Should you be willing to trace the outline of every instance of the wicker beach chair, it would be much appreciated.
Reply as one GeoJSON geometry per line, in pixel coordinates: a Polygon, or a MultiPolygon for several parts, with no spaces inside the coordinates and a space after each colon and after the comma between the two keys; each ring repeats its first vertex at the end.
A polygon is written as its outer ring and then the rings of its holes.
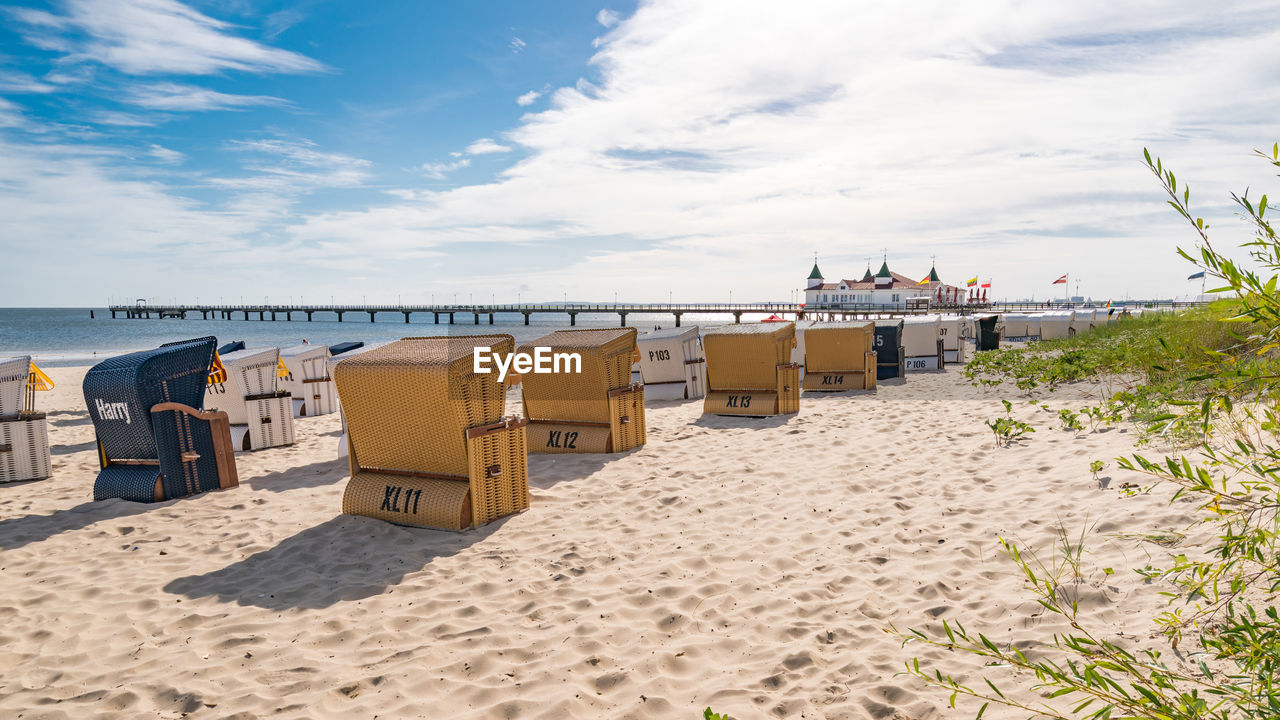
{"type": "Polygon", "coordinates": [[[36,372],[28,355],[0,359],[0,483],[45,479],[51,476],[51,462],[45,414],[36,412],[34,401],[36,372]]]}
{"type": "Polygon", "coordinates": [[[790,361],[795,339],[795,325],[789,322],[726,325],[707,332],[702,339],[708,367],[708,393],[704,401],[704,413],[731,415],[763,416],[798,412],[800,396],[799,365],[790,361]]]}
{"type": "Polygon", "coordinates": [[[286,377],[280,379],[280,389],[290,393],[294,417],[322,415],[335,412],[337,403],[336,391],[327,367],[331,349],[323,344],[303,344],[281,350],[280,359],[289,371],[286,377]]]}
{"type": "Polygon", "coordinates": [[[349,424],[349,460],[351,477],[343,496],[343,512],[377,518],[401,525],[463,531],[529,507],[525,420],[505,417],[505,388],[496,375],[474,372],[473,348],[482,347],[506,356],[515,349],[511,335],[411,338],[400,340],[343,360],[334,367],[334,376],[349,424]]]}
{"type": "Polygon", "coordinates": [[[94,486],[94,500],[117,498],[139,502],[161,501],[234,486],[238,483],[227,413],[202,410],[204,393],[214,355],[216,338],[208,337],[163,345],[158,349],[131,353],[101,362],[86,373],[82,388],[96,434],[101,469],[94,486]]]}
{"type": "Polygon", "coordinates": [[[702,398],[706,392],[705,359],[703,355],[698,326],[690,326],[641,333],[636,339],[640,358],[638,363],[646,400],[677,400],[702,398]]]}
{"type": "Polygon", "coordinates": [[[906,352],[903,339],[904,329],[904,321],[900,318],[875,320],[875,347],[877,354],[877,379],[882,380],[896,378],[905,376],[905,368],[906,352]]]}
{"type": "Polygon", "coordinates": [[[874,323],[867,321],[847,321],[841,322],[810,323],[804,328],[805,344],[803,390],[836,391],[858,389],[872,390],[876,387],[877,354],[874,349],[875,338],[874,323]]]}
{"type": "Polygon", "coordinates": [[[531,453],[598,453],[621,452],[643,445],[646,441],[644,385],[631,382],[631,367],[637,356],[637,332],[633,327],[558,331],[521,346],[519,352],[533,354],[536,348],[547,348],[550,353],[578,354],[581,372],[528,372],[522,376],[524,412],[529,421],[528,434],[531,453]]]}
{"type": "Polygon", "coordinates": [[[279,389],[280,371],[280,351],[275,347],[251,349],[242,349],[219,353],[228,375],[227,383],[210,386],[204,403],[207,407],[224,411],[229,416],[234,447],[238,450],[253,450],[290,445],[295,442],[293,416],[292,397],[288,391],[279,389]]]}

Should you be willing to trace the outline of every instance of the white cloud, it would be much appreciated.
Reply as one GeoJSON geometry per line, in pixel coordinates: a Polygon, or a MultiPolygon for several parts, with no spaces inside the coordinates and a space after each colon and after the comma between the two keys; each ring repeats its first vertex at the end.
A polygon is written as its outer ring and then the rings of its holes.
{"type": "Polygon", "coordinates": [[[527,106],[533,104],[537,99],[541,97],[543,93],[541,91],[533,90],[519,96],[516,101],[519,106],[527,106]]]}
{"type": "Polygon", "coordinates": [[[472,143],[465,149],[465,153],[469,155],[475,155],[501,153],[505,153],[510,151],[511,147],[498,144],[490,138],[480,138],[472,143]]]}
{"type": "Polygon", "coordinates": [[[157,125],[165,117],[154,114],[146,116],[116,111],[101,110],[92,112],[88,118],[89,122],[105,125],[124,127],[143,127],[157,125]]]}
{"type": "Polygon", "coordinates": [[[159,162],[167,164],[177,164],[182,162],[186,159],[186,155],[182,153],[156,144],[151,144],[148,150],[148,154],[159,162]]]}
{"type": "Polygon", "coordinates": [[[510,40],[509,46],[513,53],[520,53],[525,49],[527,45],[525,41],[518,37],[514,37],[510,40]]]}
{"type": "Polygon", "coordinates": [[[316,72],[325,69],[322,64],[301,54],[267,46],[232,34],[233,26],[205,15],[175,0],[66,0],[64,16],[31,9],[10,9],[9,14],[22,26],[20,30],[27,41],[43,49],[66,53],[70,61],[94,61],[131,74],[181,73],[190,74],[212,74],[227,70],[282,73],[316,72]]]}
{"type": "Polygon", "coordinates": [[[1158,188],[1138,163],[1144,144],[1178,161],[1179,176],[1199,180],[1196,195],[1221,207],[1228,191],[1266,173],[1248,162],[1248,149],[1270,138],[1272,113],[1280,88],[1248,83],[1253,69],[1280,60],[1278,23],[1240,22],[1249,15],[1184,0],[1153,15],[1099,0],[1055,6],[938,2],[882,8],[845,2],[779,7],[775,4],[651,2],[609,33],[593,61],[599,77],[554,92],[550,107],[507,133],[530,153],[493,183],[460,187],[399,204],[309,217],[291,230],[296,238],[340,246],[376,233],[381,251],[478,240],[503,245],[511,275],[531,274],[528,243],[583,244],[570,264],[540,269],[543,286],[570,281],[584,297],[608,297],[620,284],[638,296],[667,284],[688,298],[785,298],[800,284],[816,249],[833,275],[861,273],[864,257],[890,247],[891,265],[907,274],[926,272],[932,253],[945,280],[957,282],[977,273],[994,278],[996,295],[1045,297],[1062,271],[1082,276],[1084,292],[1149,295],[1178,293],[1182,268],[1172,244],[1187,237],[1161,204],[1158,188]]]}
{"type": "Polygon", "coordinates": [[[14,127],[22,124],[22,118],[20,108],[15,104],[0,96],[0,127],[14,127]]]}
{"type": "Polygon", "coordinates": [[[599,24],[606,28],[612,28],[620,22],[620,17],[618,13],[609,9],[602,9],[596,14],[596,19],[599,24]]]}
{"type": "Polygon", "coordinates": [[[129,90],[123,101],[150,109],[177,111],[194,111],[233,110],[259,106],[287,106],[288,102],[276,97],[227,94],[197,86],[173,83],[158,83],[135,86],[129,90]]]}
{"type": "Polygon", "coordinates": [[[471,164],[469,159],[462,159],[447,163],[428,163],[421,166],[422,172],[427,176],[436,179],[445,179],[446,174],[455,170],[467,167],[471,164]]]}
{"type": "MultiPolygon", "coordinates": [[[[245,142],[247,177],[217,179],[235,193],[235,201],[209,210],[156,183],[122,180],[108,168],[109,158],[58,155],[50,147],[0,145],[0,216],[6,219],[6,244],[39,244],[41,237],[101,253],[0,289],[14,303],[79,279],[78,288],[108,288],[94,276],[124,249],[128,257],[164,241],[172,258],[202,258],[206,245],[238,249],[255,241],[254,262],[304,246],[290,262],[319,262],[296,275],[310,285],[353,268],[370,277],[368,294],[430,280],[437,291],[487,292],[533,286],[544,300],[571,288],[579,298],[654,300],[669,291],[682,300],[782,299],[803,282],[815,249],[830,276],[861,274],[864,258],[890,248],[890,264],[903,274],[922,275],[934,253],[944,280],[993,277],[995,296],[1049,295],[1051,280],[1069,271],[1085,293],[1148,296],[1193,292],[1171,247],[1190,236],[1139,161],[1143,145],[1162,155],[1195,189],[1191,198],[1227,246],[1247,232],[1229,219],[1228,190],[1273,189],[1278,181],[1248,151],[1271,143],[1280,87],[1256,81],[1258,70],[1280,61],[1280,11],[1266,7],[1212,7],[1190,0],[1124,5],[1102,0],[1057,5],[930,1],[885,7],[840,1],[794,4],[653,0],[604,35],[586,80],[548,93],[547,107],[497,136],[521,145],[522,158],[492,182],[434,190],[398,181],[365,207],[355,198],[333,210],[309,211],[286,202],[303,188],[350,186],[374,168],[305,143],[245,142]]],[[[437,181],[470,163],[453,155],[416,171],[437,181]]],[[[218,279],[248,294],[263,278],[238,266],[218,279]]],[[[19,109],[0,102],[0,118],[19,109]]]]}
{"type": "Polygon", "coordinates": [[[0,71],[0,91],[19,93],[29,93],[42,94],[51,92],[57,89],[54,85],[40,81],[25,73],[13,71],[0,71]]]}

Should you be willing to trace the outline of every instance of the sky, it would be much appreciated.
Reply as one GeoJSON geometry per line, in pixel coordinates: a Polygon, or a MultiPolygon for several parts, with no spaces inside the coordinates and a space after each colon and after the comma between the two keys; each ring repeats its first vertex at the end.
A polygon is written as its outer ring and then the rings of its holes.
{"type": "Polygon", "coordinates": [[[1081,294],[1097,298],[1167,298],[1200,292],[1175,248],[1194,246],[1195,236],[1164,202],[1161,187],[1141,162],[1144,147],[1174,169],[1220,248],[1248,240],[1248,227],[1233,213],[1230,192],[1275,193],[1274,170],[1251,155],[1280,138],[1280,2],[943,0],[914,2],[710,0],[425,2],[74,0],[29,4],[0,2],[0,306],[91,306],[116,301],[379,303],[569,301],[663,302],[792,300],[816,257],[828,281],[860,277],[868,262],[922,278],[933,262],[944,282],[989,279],[996,299],[1061,296],[1051,281],[1068,272],[1081,294]]]}

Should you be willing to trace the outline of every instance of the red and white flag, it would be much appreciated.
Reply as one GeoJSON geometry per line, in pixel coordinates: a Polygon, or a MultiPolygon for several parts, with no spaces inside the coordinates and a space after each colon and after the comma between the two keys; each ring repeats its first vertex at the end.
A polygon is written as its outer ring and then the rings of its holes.
{"type": "Polygon", "coordinates": [[[1050,284],[1067,284],[1067,275],[1064,275],[1059,278],[1050,284]]]}

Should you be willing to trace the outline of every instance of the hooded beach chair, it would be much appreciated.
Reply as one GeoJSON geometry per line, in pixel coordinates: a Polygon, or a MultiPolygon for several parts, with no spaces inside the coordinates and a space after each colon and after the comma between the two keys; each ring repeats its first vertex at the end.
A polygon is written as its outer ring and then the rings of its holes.
{"type": "Polygon", "coordinates": [[[936,315],[906,317],[903,321],[902,341],[905,354],[905,366],[906,371],[942,370],[945,363],[940,318],[936,315]]]}
{"type": "Polygon", "coordinates": [[[640,357],[638,363],[646,400],[677,400],[702,398],[706,393],[706,362],[703,354],[697,325],[642,333],[637,338],[637,345],[640,357]]]}
{"type": "Polygon", "coordinates": [[[0,483],[45,479],[51,476],[51,463],[46,416],[35,411],[34,395],[40,385],[52,389],[52,383],[31,362],[30,356],[0,358],[0,483]]]}
{"type": "Polygon", "coordinates": [[[498,373],[475,373],[473,349],[486,347],[491,354],[510,355],[515,347],[511,335],[460,336],[406,338],[344,359],[334,367],[334,376],[349,424],[349,463],[351,476],[343,496],[343,513],[369,516],[402,525],[461,531],[525,509],[529,506],[525,420],[505,416],[506,386],[498,380],[498,373]]]}
{"type": "Polygon", "coordinates": [[[226,383],[211,384],[204,403],[207,407],[224,411],[229,418],[234,446],[237,450],[256,450],[294,444],[294,432],[292,398],[289,392],[278,388],[278,383],[283,373],[279,349],[275,347],[235,350],[225,353],[219,352],[228,377],[226,383]]]}
{"type": "Polygon", "coordinates": [[[139,502],[155,502],[236,486],[238,481],[227,413],[202,409],[217,339],[209,337],[166,344],[156,349],[132,353],[105,360],[87,371],[82,386],[96,436],[101,468],[94,485],[94,500],[116,498],[139,502]]]}
{"type": "Polygon", "coordinates": [[[527,372],[522,375],[524,413],[529,422],[528,431],[530,453],[597,453],[620,452],[641,446],[646,442],[644,385],[631,382],[631,366],[637,354],[636,331],[633,327],[558,331],[521,346],[518,352],[532,354],[539,348],[546,348],[547,366],[555,372],[527,372]],[[557,367],[556,354],[580,357],[580,372],[563,371],[570,362],[567,358],[557,367]]]}
{"type": "Polygon", "coordinates": [[[704,401],[704,413],[728,415],[764,416],[798,413],[800,398],[799,365],[791,361],[795,338],[795,325],[791,321],[727,325],[709,331],[702,338],[707,361],[708,393],[704,401]]]}
{"type": "Polygon", "coordinates": [[[336,392],[328,369],[329,347],[322,344],[304,344],[280,350],[280,359],[289,372],[280,381],[279,388],[291,394],[293,413],[295,417],[322,415],[335,412],[337,403],[336,392]]]}
{"type": "Polygon", "coordinates": [[[806,322],[804,329],[805,344],[802,386],[804,390],[833,391],[860,389],[870,390],[876,387],[877,360],[874,323],[869,321],[845,321],[841,322],[806,322]]]}
{"type": "Polygon", "coordinates": [[[976,351],[995,350],[999,348],[1001,335],[998,315],[986,315],[976,317],[977,330],[976,351]]]}
{"type": "Polygon", "coordinates": [[[954,363],[963,363],[967,361],[967,349],[970,333],[969,329],[970,324],[965,316],[950,314],[939,316],[940,329],[939,331],[943,342],[944,362],[949,364],[954,363]]]}
{"type": "Polygon", "coordinates": [[[904,321],[900,318],[875,320],[875,348],[877,355],[877,379],[882,380],[903,377],[905,373],[905,361],[906,355],[903,343],[904,321]]]}
{"type": "Polygon", "coordinates": [[[1000,322],[1003,327],[1002,338],[1011,341],[1028,339],[1030,335],[1029,325],[1030,321],[1030,315],[1022,313],[1005,313],[1000,316],[1000,322]]]}
{"type": "Polygon", "coordinates": [[[1072,326],[1075,319],[1075,311],[1071,310],[1051,311],[1043,313],[1040,317],[1040,337],[1044,340],[1068,338],[1076,333],[1072,326]]]}

